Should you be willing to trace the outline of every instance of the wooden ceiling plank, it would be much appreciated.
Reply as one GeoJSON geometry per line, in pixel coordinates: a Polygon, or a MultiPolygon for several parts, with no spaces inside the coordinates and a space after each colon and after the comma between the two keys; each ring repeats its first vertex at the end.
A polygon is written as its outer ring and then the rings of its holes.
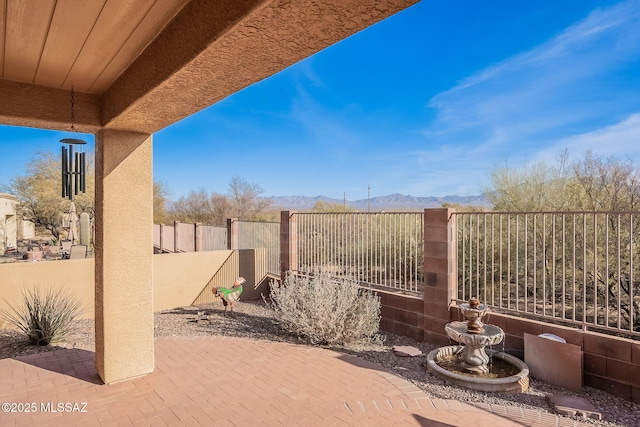
{"type": "Polygon", "coordinates": [[[56,0],[26,0],[22,1],[7,1],[6,45],[5,50],[4,78],[14,80],[29,82],[33,82],[49,27],[54,6],[56,0]]]}
{"type": "Polygon", "coordinates": [[[155,4],[129,38],[88,90],[93,93],[102,93],[108,89],[111,85],[141,53],[188,2],[190,0],[175,0],[171,1],[165,0],[155,4]]]}
{"type": "Polygon", "coordinates": [[[50,29],[34,81],[36,84],[55,87],[62,87],[66,77],[84,45],[105,2],[95,1],[79,2],[75,0],[59,0],[54,11],[50,29]]]}
{"type": "Polygon", "coordinates": [[[66,80],[64,85],[69,85],[72,80],[77,90],[88,91],[95,79],[106,67],[136,28],[153,4],[154,0],[107,0],[105,5],[96,23],[66,80]]]}

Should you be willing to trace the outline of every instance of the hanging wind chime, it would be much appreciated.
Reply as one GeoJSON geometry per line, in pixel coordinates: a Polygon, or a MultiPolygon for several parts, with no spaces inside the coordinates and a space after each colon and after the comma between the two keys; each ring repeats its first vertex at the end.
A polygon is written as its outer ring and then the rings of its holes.
{"type": "MultiPolygon", "coordinates": [[[[87,142],[78,138],[69,137],[61,139],[62,147],[61,167],[62,171],[62,197],[73,201],[73,196],[79,194],[79,192],[85,193],[86,189],[86,180],[85,153],[78,151],[74,153],[74,145],[82,146],[87,142]]],[[[74,88],[72,84],[71,91],[71,133],[78,133],[74,127],[74,88]]]]}

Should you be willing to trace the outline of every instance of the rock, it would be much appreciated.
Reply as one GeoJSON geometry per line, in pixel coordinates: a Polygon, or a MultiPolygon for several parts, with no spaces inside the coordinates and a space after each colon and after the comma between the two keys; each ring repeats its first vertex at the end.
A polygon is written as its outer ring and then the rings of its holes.
{"type": "Polygon", "coordinates": [[[417,348],[412,346],[394,346],[392,348],[396,356],[403,357],[410,357],[422,355],[424,354],[417,348]]]}
{"type": "Polygon", "coordinates": [[[598,420],[602,420],[602,413],[589,402],[585,399],[573,396],[563,395],[553,395],[548,397],[550,402],[555,408],[556,412],[562,415],[574,416],[578,415],[584,418],[592,418],[598,420]]]}

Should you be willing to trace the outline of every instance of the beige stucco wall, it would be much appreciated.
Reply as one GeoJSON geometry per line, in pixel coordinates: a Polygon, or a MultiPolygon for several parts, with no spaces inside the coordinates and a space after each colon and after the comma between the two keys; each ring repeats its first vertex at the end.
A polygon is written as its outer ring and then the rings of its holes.
{"type": "Polygon", "coordinates": [[[18,198],[12,194],[0,193],[0,255],[4,255],[6,246],[17,247],[18,240],[23,239],[32,239],[35,235],[35,224],[30,221],[26,221],[18,217],[17,213],[18,203],[18,198]]]}
{"type": "Polygon", "coordinates": [[[85,309],[83,317],[93,318],[94,312],[94,263],[92,258],[76,260],[6,263],[0,264],[0,310],[8,310],[8,303],[13,305],[20,304],[22,300],[22,292],[28,288],[63,288],[81,301],[85,309]]]}
{"type": "Polygon", "coordinates": [[[154,255],[154,312],[192,304],[196,298],[212,277],[220,268],[226,259],[230,256],[232,251],[227,250],[223,251],[213,251],[154,255]]]}
{"type": "MultiPolygon", "coordinates": [[[[22,290],[28,287],[63,287],[82,301],[86,308],[84,318],[94,318],[94,259],[89,259],[75,260],[32,262],[19,262],[7,264],[0,264],[0,309],[8,309],[7,303],[20,303],[22,290]]],[[[190,305],[232,252],[227,250],[191,253],[163,254],[153,255],[154,287],[154,312],[177,307],[190,305]]]]}
{"type": "Polygon", "coordinates": [[[4,254],[6,244],[14,247],[17,245],[17,230],[16,211],[18,203],[16,196],[0,193],[0,255],[4,254]]]}

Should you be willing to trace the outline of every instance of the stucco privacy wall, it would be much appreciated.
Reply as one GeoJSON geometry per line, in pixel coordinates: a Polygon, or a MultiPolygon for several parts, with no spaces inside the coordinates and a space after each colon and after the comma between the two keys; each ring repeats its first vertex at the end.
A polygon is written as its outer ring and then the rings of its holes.
{"type": "MultiPolygon", "coordinates": [[[[61,261],[0,264],[0,309],[8,309],[7,302],[14,304],[21,302],[23,290],[28,287],[56,288],[63,287],[80,300],[86,309],[84,313],[85,318],[94,318],[94,259],[70,260],[61,261]]],[[[153,267],[154,279],[153,288],[154,308],[155,312],[177,307],[190,305],[215,273],[229,256],[230,250],[192,253],[160,254],[153,256],[153,267]]]]}
{"type": "Polygon", "coordinates": [[[231,254],[231,250],[213,251],[185,253],[163,254],[154,255],[154,312],[192,304],[201,291],[231,254]]]}
{"type": "Polygon", "coordinates": [[[22,300],[22,294],[27,288],[56,289],[63,287],[72,295],[78,298],[85,308],[83,318],[94,318],[94,259],[80,259],[72,260],[44,262],[21,262],[0,264],[0,310],[8,310],[8,303],[13,305],[20,304],[22,300]]]}

